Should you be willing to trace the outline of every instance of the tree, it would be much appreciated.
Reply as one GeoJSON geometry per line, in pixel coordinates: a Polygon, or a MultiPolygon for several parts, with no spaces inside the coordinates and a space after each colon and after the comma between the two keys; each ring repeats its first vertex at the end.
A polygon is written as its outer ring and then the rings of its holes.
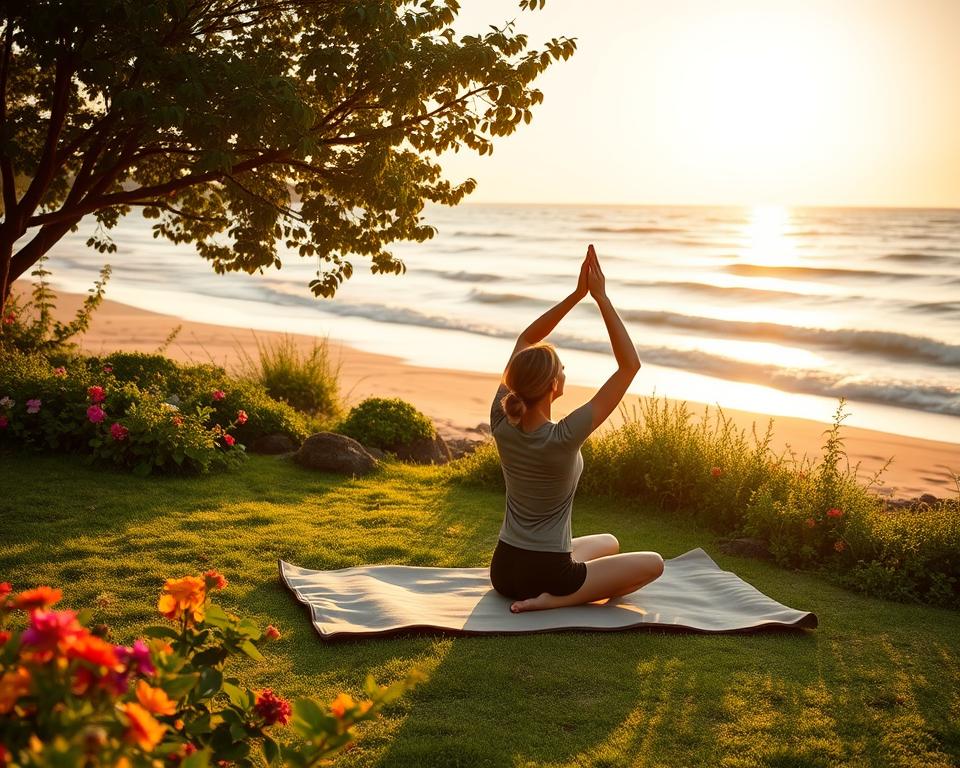
{"type": "MultiPolygon", "coordinates": [[[[193,244],[218,273],[280,267],[279,243],[318,260],[317,278],[309,283],[314,295],[330,297],[352,273],[351,254],[370,257],[373,273],[402,273],[406,267],[384,247],[398,240],[424,241],[436,233],[420,216],[426,200],[454,206],[476,187],[473,178],[452,186],[428,154],[468,147],[484,155],[492,150],[492,138],[511,134],[544,96],[530,84],[549,65],[574,53],[574,39],[552,38],[543,51],[527,49],[527,36],[514,32],[514,22],[456,40],[451,25],[460,6],[452,0],[0,0],[0,178],[4,216],[0,228],[0,295],[5,303],[13,283],[84,217],[93,214],[99,225],[87,244],[105,253],[117,250],[107,231],[136,206],[153,220],[154,236],[193,244]]],[[[545,0],[520,0],[521,10],[542,8],[545,0]]]]}

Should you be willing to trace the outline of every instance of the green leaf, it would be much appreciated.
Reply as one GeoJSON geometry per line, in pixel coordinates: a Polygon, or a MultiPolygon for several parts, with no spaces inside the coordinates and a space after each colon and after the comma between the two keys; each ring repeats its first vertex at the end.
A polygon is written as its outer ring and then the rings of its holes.
{"type": "Polygon", "coordinates": [[[244,710],[250,709],[254,703],[254,698],[250,692],[232,683],[224,681],[221,687],[233,705],[244,710]]]}
{"type": "Polygon", "coordinates": [[[224,628],[229,626],[234,622],[231,618],[219,605],[213,604],[209,604],[206,609],[204,623],[217,627],[224,628]]]}
{"type": "Polygon", "coordinates": [[[255,660],[264,660],[263,656],[253,643],[248,640],[240,644],[240,648],[246,655],[255,660]]]}
{"type": "Polygon", "coordinates": [[[278,744],[270,737],[264,734],[262,737],[262,746],[265,757],[268,763],[272,765],[277,763],[280,756],[280,750],[278,744]]]}
{"type": "Polygon", "coordinates": [[[143,634],[147,635],[148,637],[178,639],[180,634],[170,626],[153,625],[147,627],[143,630],[143,634]]]}
{"type": "Polygon", "coordinates": [[[199,674],[195,673],[181,675],[162,681],[160,687],[174,700],[179,699],[186,695],[195,687],[199,680],[199,674]]]}
{"type": "Polygon", "coordinates": [[[294,701],[292,726],[297,733],[307,739],[311,740],[322,735],[336,732],[336,719],[324,711],[317,702],[311,699],[302,698],[294,701]]]}
{"type": "Polygon", "coordinates": [[[181,768],[208,768],[211,755],[211,752],[206,748],[193,753],[185,758],[180,764],[181,768]]]}
{"type": "Polygon", "coordinates": [[[223,676],[221,672],[215,668],[207,667],[200,672],[199,679],[199,684],[194,691],[194,697],[199,700],[211,698],[220,692],[223,682],[223,676]]]}

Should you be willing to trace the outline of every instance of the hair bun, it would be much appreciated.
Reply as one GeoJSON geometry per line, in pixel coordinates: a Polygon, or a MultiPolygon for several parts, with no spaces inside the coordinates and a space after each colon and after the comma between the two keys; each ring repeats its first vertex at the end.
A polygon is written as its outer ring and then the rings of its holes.
{"type": "Polygon", "coordinates": [[[509,421],[513,424],[518,423],[527,408],[527,404],[523,400],[517,393],[511,390],[508,394],[503,397],[501,401],[501,405],[509,421]]]}

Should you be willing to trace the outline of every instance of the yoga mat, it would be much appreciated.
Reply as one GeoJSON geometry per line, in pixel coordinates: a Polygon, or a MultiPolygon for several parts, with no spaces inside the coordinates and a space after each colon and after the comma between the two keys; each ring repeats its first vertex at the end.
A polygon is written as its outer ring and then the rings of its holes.
{"type": "Polygon", "coordinates": [[[604,602],[515,614],[510,611],[512,601],[496,592],[491,586],[488,568],[451,568],[375,565],[323,571],[305,569],[279,560],[280,579],[310,611],[312,625],[323,639],[382,636],[400,632],[435,630],[461,635],[516,634],[567,630],[590,631],[613,631],[631,629],[682,629],[706,633],[740,633],[770,627],[816,628],[818,621],[814,613],[792,609],[770,598],[732,572],[723,570],[699,547],[664,562],[664,572],[657,580],[630,594],[604,602]]]}

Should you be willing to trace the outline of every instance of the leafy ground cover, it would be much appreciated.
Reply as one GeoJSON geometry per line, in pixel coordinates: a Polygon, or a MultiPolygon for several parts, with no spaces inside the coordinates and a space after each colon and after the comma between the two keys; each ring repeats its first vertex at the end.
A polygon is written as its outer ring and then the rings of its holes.
{"type": "Polygon", "coordinates": [[[427,634],[325,644],[314,634],[304,610],[278,582],[277,557],[317,570],[378,563],[442,566],[487,566],[502,518],[503,492],[446,481],[441,468],[389,463],[375,474],[357,480],[307,472],[280,458],[255,456],[240,470],[211,477],[142,477],[90,468],[78,457],[0,454],[0,577],[19,589],[46,583],[64,588],[63,608],[94,607],[93,621],[108,624],[113,642],[128,642],[156,618],[154,606],[164,579],[215,567],[231,580],[220,604],[282,631],[263,663],[245,662],[232,669],[249,687],[272,687],[279,695],[331,697],[342,691],[359,695],[368,671],[383,685],[420,666],[430,678],[392,706],[381,720],[360,727],[358,744],[335,763],[344,766],[561,766],[708,765],[735,766],[951,766],[960,760],[960,612],[856,595],[811,574],[720,553],[713,533],[687,518],[608,498],[579,496],[573,534],[613,531],[625,550],[656,550],[668,559],[700,545],[719,563],[783,603],[817,613],[821,626],[815,631],[719,636],[652,632],[551,634],[519,637],[452,638],[427,634]]]}

